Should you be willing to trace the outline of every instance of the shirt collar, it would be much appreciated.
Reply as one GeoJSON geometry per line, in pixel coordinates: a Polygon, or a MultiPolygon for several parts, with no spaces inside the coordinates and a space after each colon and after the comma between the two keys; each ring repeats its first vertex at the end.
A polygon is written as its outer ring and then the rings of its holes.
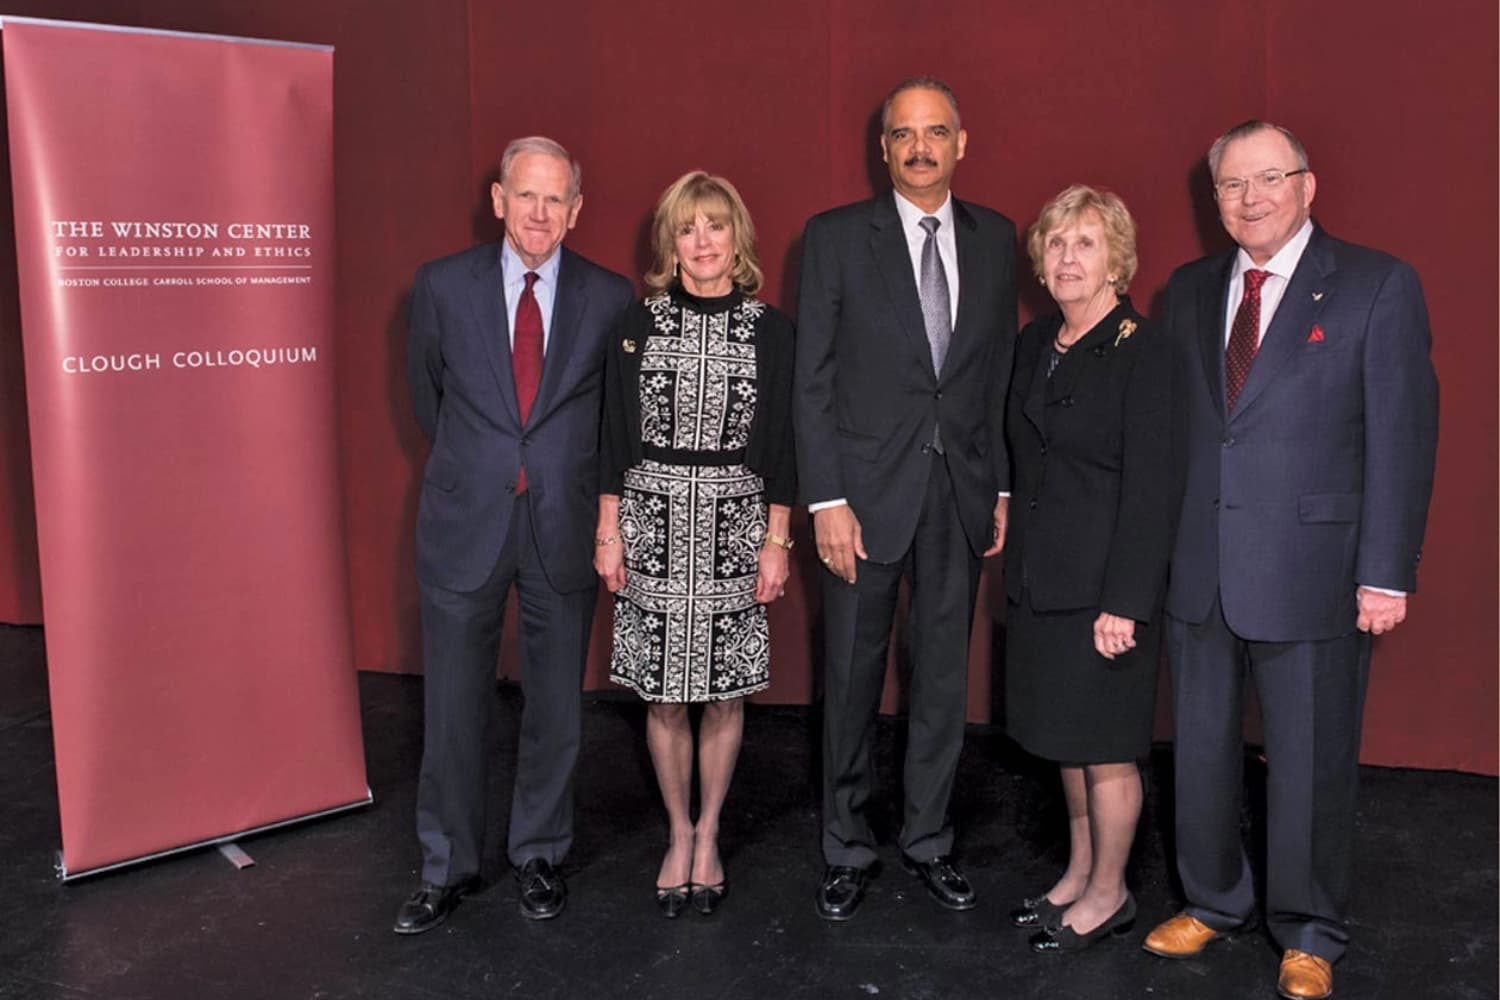
{"type": "Polygon", "coordinates": [[[1290,280],[1311,237],[1313,230],[1312,219],[1308,219],[1287,243],[1263,266],[1254,264],[1247,252],[1242,248],[1237,251],[1232,279],[1239,279],[1245,271],[1252,269],[1264,270],[1284,279],[1290,280]]]}
{"type": "Polygon", "coordinates": [[[936,212],[928,213],[917,206],[898,191],[893,190],[896,208],[903,227],[908,230],[918,229],[921,219],[930,215],[936,217],[942,224],[937,232],[952,231],[953,217],[953,201],[950,192],[936,212]]]}
{"type": "MultiPolygon", "coordinates": [[[[501,239],[501,265],[503,280],[507,286],[521,284],[528,269],[506,239],[501,239]]],[[[535,269],[540,282],[551,287],[555,287],[563,248],[559,246],[541,266],[535,269]]]]}

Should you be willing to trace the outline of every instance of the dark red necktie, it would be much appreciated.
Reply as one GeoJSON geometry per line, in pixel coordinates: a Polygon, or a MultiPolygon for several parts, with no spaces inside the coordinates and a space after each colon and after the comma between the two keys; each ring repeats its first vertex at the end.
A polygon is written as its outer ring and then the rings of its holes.
{"type": "Polygon", "coordinates": [[[1227,410],[1232,411],[1236,404],[1258,349],[1261,303],[1260,290],[1270,271],[1250,269],[1243,273],[1244,293],[1233,320],[1226,352],[1225,382],[1227,410]]]}
{"type": "MultiPolygon", "coordinates": [[[[543,330],[541,312],[533,289],[538,276],[535,272],[526,272],[525,286],[517,304],[512,345],[512,365],[521,422],[525,426],[537,393],[543,366],[543,330]]],[[[526,488],[524,464],[517,479],[516,494],[522,494],[526,488]]]]}

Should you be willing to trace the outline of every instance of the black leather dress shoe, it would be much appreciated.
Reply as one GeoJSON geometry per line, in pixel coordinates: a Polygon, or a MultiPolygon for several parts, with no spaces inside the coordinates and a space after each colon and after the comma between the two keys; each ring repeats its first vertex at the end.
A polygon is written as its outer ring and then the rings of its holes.
{"type": "Polygon", "coordinates": [[[1052,902],[1044,892],[1041,896],[1023,899],[1021,906],[1011,911],[1010,919],[1015,927],[1044,929],[1059,925],[1062,914],[1070,904],[1057,904],[1052,902]]]}
{"type": "Polygon", "coordinates": [[[420,934],[441,924],[457,905],[463,896],[475,890],[478,885],[478,879],[467,879],[450,886],[441,886],[425,882],[402,903],[393,928],[395,933],[405,935],[420,934]]]}
{"type": "Polygon", "coordinates": [[[949,856],[941,855],[928,861],[918,861],[902,852],[901,857],[903,867],[918,878],[937,902],[948,910],[961,911],[972,909],[976,903],[976,894],[949,856]]]}
{"type": "Polygon", "coordinates": [[[545,859],[534,858],[514,870],[518,893],[520,911],[525,918],[536,920],[553,919],[563,910],[567,895],[566,885],[560,873],[545,859]]]}
{"type": "Polygon", "coordinates": [[[1070,952],[1080,951],[1111,935],[1124,935],[1132,929],[1137,911],[1134,896],[1128,893],[1119,909],[1094,930],[1080,935],[1066,925],[1051,927],[1032,936],[1029,941],[1033,951],[1039,953],[1070,952]]]}
{"type": "Polygon", "coordinates": [[[827,866],[817,893],[817,911],[820,917],[833,921],[844,921],[853,917],[864,897],[868,877],[865,869],[848,866],[827,866]]]}

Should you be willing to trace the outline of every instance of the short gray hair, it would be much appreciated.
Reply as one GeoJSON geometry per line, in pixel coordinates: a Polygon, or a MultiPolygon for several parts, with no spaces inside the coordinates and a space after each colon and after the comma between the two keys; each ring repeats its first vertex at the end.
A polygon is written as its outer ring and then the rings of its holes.
{"type": "Polygon", "coordinates": [[[553,156],[568,164],[570,171],[570,198],[576,198],[581,192],[581,166],[561,144],[549,138],[540,136],[531,136],[512,140],[505,149],[502,156],[500,171],[500,183],[504,185],[514,160],[522,154],[537,154],[553,156]]]}
{"type": "Polygon", "coordinates": [[[1216,139],[1207,153],[1208,164],[1212,178],[1217,182],[1218,176],[1218,168],[1225,150],[1230,143],[1267,130],[1279,133],[1286,139],[1295,156],[1297,169],[1304,170],[1310,169],[1308,157],[1304,146],[1294,133],[1285,127],[1261,120],[1252,119],[1235,126],[1216,139]]]}
{"type": "Polygon", "coordinates": [[[902,80],[888,93],[882,105],[881,114],[881,127],[882,133],[888,130],[892,105],[896,97],[907,91],[922,89],[936,91],[944,96],[953,110],[955,127],[961,127],[961,123],[958,99],[950,86],[939,78],[929,75],[917,75],[902,80]]]}

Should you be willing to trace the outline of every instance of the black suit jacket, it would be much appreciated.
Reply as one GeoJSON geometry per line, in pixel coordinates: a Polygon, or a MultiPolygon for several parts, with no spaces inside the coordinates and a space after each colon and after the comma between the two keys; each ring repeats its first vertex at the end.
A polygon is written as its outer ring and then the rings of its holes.
{"type": "Polygon", "coordinates": [[[1124,300],[1065,353],[1050,380],[1047,371],[1051,346],[1063,320],[1058,313],[1029,324],[1020,334],[1007,410],[1007,428],[1015,476],[1004,557],[1007,595],[1016,602],[1028,588],[1030,603],[1038,612],[1092,608],[1141,621],[1153,621],[1160,609],[1176,511],[1170,437],[1172,367],[1164,337],[1124,300]]]}
{"type": "Polygon", "coordinates": [[[629,281],[563,248],[540,386],[526,425],[521,424],[515,390],[498,242],[425,264],[417,271],[411,299],[408,373],[415,417],[433,445],[424,476],[417,518],[417,567],[419,581],[462,592],[479,588],[494,568],[509,527],[519,470],[525,462],[537,547],[549,555],[543,564],[550,583],[561,592],[596,586],[592,565],[593,530],[597,520],[598,449],[604,355],[608,332],[634,295],[629,281]]]}
{"type": "Polygon", "coordinates": [[[1260,346],[1233,414],[1226,414],[1223,365],[1227,289],[1234,253],[1205,258],[1177,270],[1168,285],[1166,325],[1176,351],[1186,483],[1167,599],[1168,613],[1191,623],[1205,620],[1218,593],[1228,626],[1245,639],[1279,642],[1329,639],[1354,629],[1357,584],[1412,592],[1432,485],[1437,432],[1438,388],[1431,363],[1428,318],[1417,274],[1406,264],[1380,252],[1339,241],[1316,227],[1260,346]]]}
{"type": "Polygon", "coordinates": [[[942,373],[934,373],[911,260],[891,191],[867,201],[835,209],[811,218],[804,231],[798,314],[794,405],[801,496],[810,503],[846,497],[861,523],[865,549],[875,562],[897,562],[910,547],[928,478],[934,425],[939,423],[964,530],[976,555],[991,545],[996,494],[1009,488],[1009,464],[1003,430],[1004,404],[1015,340],[1015,229],[1009,219],[989,209],[953,199],[959,278],[957,319],[942,373]]]}

